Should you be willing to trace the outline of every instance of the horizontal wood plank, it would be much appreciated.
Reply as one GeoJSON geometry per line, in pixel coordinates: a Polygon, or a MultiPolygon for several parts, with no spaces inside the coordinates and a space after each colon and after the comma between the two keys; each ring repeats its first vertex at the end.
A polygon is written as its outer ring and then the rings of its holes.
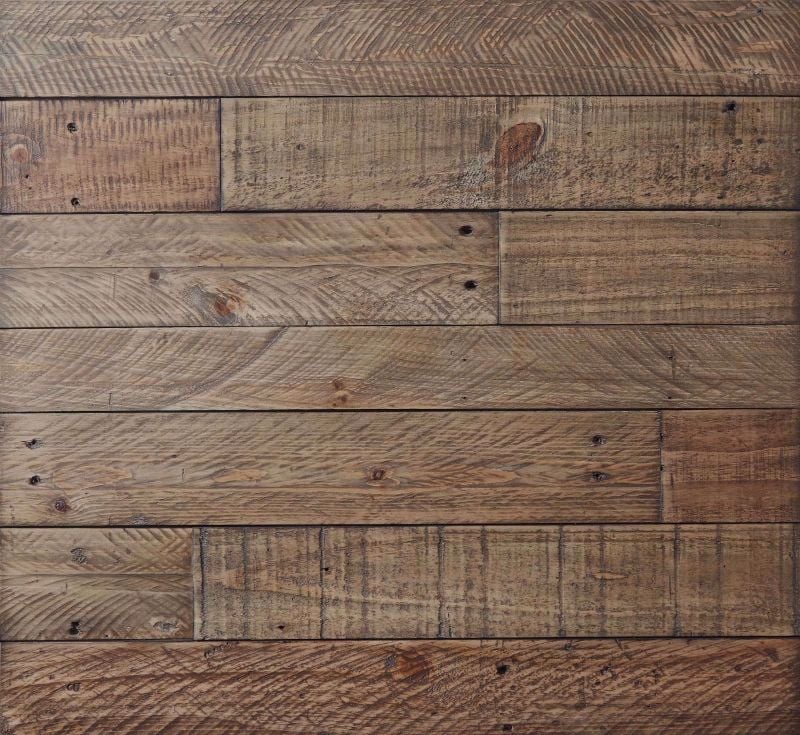
{"type": "Polygon", "coordinates": [[[213,529],[200,534],[200,621],[195,626],[205,638],[280,638],[299,630],[304,638],[455,638],[587,636],[756,635],[789,636],[795,634],[796,583],[794,578],[795,530],[789,523],[691,526],[660,525],[431,527],[323,527],[318,535],[305,528],[277,536],[258,528],[213,529]],[[284,578],[259,584],[265,573],[263,556],[288,559],[284,578]],[[303,582],[297,585],[294,570],[301,569],[303,582]]]}
{"type": "Polygon", "coordinates": [[[654,521],[659,517],[659,457],[658,418],[656,412],[454,412],[260,413],[10,414],[0,417],[0,525],[169,525],[395,523],[654,521]]]}
{"type": "Polygon", "coordinates": [[[567,208],[645,209],[658,208],[723,209],[755,208],[794,209],[800,205],[800,108],[792,98],[652,97],[579,97],[463,98],[354,98],[226,99],[222,101],[223,200],[225,209],[422,209],[567,208]]]}
{"type": "Polygon", "coordinates": [[[184,529],[130,529],[0,529],[0,639],[36,640],[40,639],[67,640],[121,638],[192,638],[192,554],[191,531],[184,529]]]}
{"type": "Polygon", "coordinates": [[[800,273],[796,267],[800,237],[800,215],[794,212],[513,212],[501,214],[501,322],[507,323],[796,323],[800,318],[800,273]]]}
{"type": "Polygon", "coordinates": [[[162,409],[198,409],[541,408],[700,408],[797,407],[800,396],[800,334],[796,326],[705,327],[402,327],[118,329],[7,330],[0,332],[0,411],[36,411],[162,409]]]}
{"type": "Polygon", "coordinates": [[[487,5],[469,0],[441,0],[434,4],[416,0],[388,5],[377,0],[326,2],[322,0],[252,0],[220,5],[209,0],[114,0],[100,4],[79,0],[56,6],[42,0],[19,0],[4,7],[5,39],[0,96],[162,95],[167,96],[313,95],[658,94],[800,94],[800,68],[795,51],[800,28],[799,8],[790,0],[716,0],[712,3],[687,0],[591,0],[508,2],[487,5]]]}
{"type": "Polygon", "coordinates": [[[800,521],[800,411],[755,410],[751,411],[666,411],[663,416],[664,520],[678,522],[735,521],[800,521]]]}
{"type": "Polygon", "coordinates": [[[3,162],[0,186],[0,213],[177,210],[213,210],[219,207],[219,133],[217,100],[10,100],[0,101],[0,150],[3,162]]]}

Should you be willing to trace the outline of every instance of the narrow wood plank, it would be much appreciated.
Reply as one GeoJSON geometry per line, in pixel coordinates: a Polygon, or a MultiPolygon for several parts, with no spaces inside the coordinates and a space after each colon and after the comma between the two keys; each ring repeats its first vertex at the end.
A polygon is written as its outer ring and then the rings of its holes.
{"type": "Polygon", "coordinates": [[[796,551],[793,547],[794,527],[784,524],[765,525],[678,526],[677,592],[679,616],[676,635],[791,635],[795,632],[795,606],[800,596],[794,577],[796,551]]]}
{"type": "Polygon", "coordinates": [[[0,679],[6,699],[4,726],[15,735],[114,733],[121,735],[267,733],[304,735],[310,732],[421,735],[450,732],[492,735],[499,732],[595,735],[611,731],[623,735],[795,735],[800,725],[800,643],[797,639],[663,640],[588,640],[388,642],[190,643],[3,644],[0,679]]]}
{"type": "Polygon", "coordinates": [[[623,208],[790,209],[800,207],[800,108],[792,98],[652,97],[579,97],[463,98],[356,98],[228,99],[222,100],[223,196],[225,209],[284,209],[623,208]]]}
{"type": "Polygon", "coordinates": [[[752,411],[707,411],[663,412],[664,520],[679,522],[735,521],[800,521],[800,412],[792,410],[756,410],[752,411]]]}
{"type": "Polygon", "coordinates": [[[195,630],[199,638],[318,638],[320,633],[321,567],[318,529],[309,527],[296,528],[238,528],[200,529],[194,571],[197,587],[195,630]]]}
{"type": "Polygon", "coordinates": [[[253,413],[11,414],[0,417],[0,525],[162,525],[412,523],[657,521],[659,517],[659,426],[656,412],[462,412],[253,413]]]}
{"type": "Polygon", "coordinates": [[[793,525],[755,524],[679,527],[651,525],[461,527],[456,526],[354,527],[303,528],[269,536],[275,558],[287,558],[285,581],[276,584],[273,573],[258,571],[264,563],[251,529],[204,530],[196,573],[201,572],[198,628],[206,638],[282,638],[287,615],[296,616],[296,626],[314,638],[459,638],[568,636],[793,635],[795,622],[794,599],[797,594],[793,560],[793,525]],[[281,599],[290,590],[288,603],[281,599]]]}
{"type": "Polygon", "coordinates": [[[117,224],[120,217],[101,215],[84,225],[66,227],[70,234],[51,257],[42,251],[54,222],[84,218],[52,217],[39,234],[35,218],[18,218],[7,227],[15,235],[2,248],[24,262],[34,251],[42,254],[37,266],[0,270],[0,287],[6,297],[0,327],[253,326],[375,324],[496,324],[498,299],[496,226],[490,215],[447,215],[446,226],[441,215],[387,214],[385,224],[375,215],[341,215],[300,216],[295,224],[292,215],[236,215],[165,218],[138,216],[136,225],[119,224],[113,234],[155,232],[143,252],[130,252],[140,241],[118,241],[108,248],[108,234],[101,228],[108,219],[117,224]],[[117,248],[125,251],[119,261],[151,261],[146,267],[97,267],[95,263],[110,263],[117,248]],[[173,260],[202,262],[202,267],[161,267],[161,262],[173,260]],[[210,267],[211,261],[246,261],[247,267],[210,267]],[[96,227],[82,245],[74,242],[90,225],[96,227]],[[169,240],[166,254],[153,250],[165,239],[169,240]],[[212,227],[191,244],[191,236],[208,225],[212,227]],[[178,224],[185,225],[176,241],[172,241],[178,224]],[[81,256],[85,267],[71,265],[81,256]],[[67,255],[62,248],[77,244],[67,255]],[[482,234],[475,237],[475,220],[482,234]]]}
{"type": "Polygon", "coordinates": [[[700,408],[797,407],[800,394],[800,333],[796,326],[700,327],[417,327],[247,328],[7,330],[0,332],[0,411],[63,410],[192,409],[547,408],[700,408]]]}
{"type": "Polygon", "coordinates": [[[0,152],[3,162],[0,190],[0,213],[178,210],[213,210],[219,207],[218,100],[148,100],[7,100],[0,102],[0,152]]]}
{"type": "Polygon", "coordinates": [[[800,237],[800,215],[794,212],[510,212],[501,214],[501,323],[755,323],[798,322],[800,314],[800,275],[796,267],[800,237]]]}
{"type": "Polygon", "coordinates": [[[0,529],[0,639],[9,640],[140,638],[192,638],[192,605],[191,532],[185,529],[130,529],[0,529]]]}
{"type": "Polygon", "coordinates": [[[390,5],[374,0],[331,3],[322,1],[249,0],[221,6],[209,0],[189,3],[178,0],[113,0],[100,5],[84,0],[54,6],[43,0],[21,0],[4,8],[5,41],[0,96],[160,95],[169,96],[413,95],[560,94],[800,94],[800,64],[795,53],[800,30],[797,5],[789,0],[717,0],[712,3],[687,0],[572,0],[568,2],[510,2],[486,5],[466,0],[442,0],[434,4],[416,0],[390,5]]]}

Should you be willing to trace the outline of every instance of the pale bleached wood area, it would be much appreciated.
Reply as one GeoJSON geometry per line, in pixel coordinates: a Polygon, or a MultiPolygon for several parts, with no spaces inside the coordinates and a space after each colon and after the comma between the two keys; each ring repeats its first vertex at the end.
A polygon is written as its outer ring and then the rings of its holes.
{"type": "Polygon", "coordinates": [[[238,0],[7,0],[0,8],[0,735],[798,735],[800,720],[800,7],[796,0],[400,0],[238,0]]]}

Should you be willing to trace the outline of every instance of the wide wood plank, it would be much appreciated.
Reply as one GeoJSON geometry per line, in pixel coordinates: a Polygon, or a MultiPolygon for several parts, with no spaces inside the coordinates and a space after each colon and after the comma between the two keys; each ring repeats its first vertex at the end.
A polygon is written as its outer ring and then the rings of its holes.
{"type": "Polygon", "coordinates": [[[800,398],[800,333],[796,326],[701,327],[416,327],[246,328],[5,330],[0,333],[0,411],[63,410],[193,409],[542,408],[685,408],[796,407],[800,398]]]}
{"type": "Polygon", "coordinates": [[[434,4],[416,0],[388,5],[377,0],[326,2],[322,0],[252,0],[220,5],[209,0],[114,0],[98,5],[87,0],[54,5],[42,0],[20,0],[4,6],[3,76],[0,80],[0,96],[156,95],[175,96],[299,95],[670,94],[800,94],[800,66],[795,52],[800,31],[798,7],[790,0],[716,0],[712,3],[689,0],[591,0],[508,2],[487,5],[467,0],[441,0],[434,4]]]}
{"type": "Polygon", "coordinates": [[[139,638],[192,638],[192,553],[191,532],[185,529],[0,529],[0,640],[139,638]]]}
{"type": "Polygon", "coordinates": [[[622,208],[791,209],[800,206],[800,105],[792,98],[652,97],[581,97],[463,98],[353,98],[229,99],[222,100],[223,197],[225,209],[285,209],[622,208]]]}
{"type": "Polygon", "coordinates": [[[735,521],[800,521],[800,411],[755,410],[751,411],[668,411],[663,414],[664,520],[678,522],[735,521]]]}
{"type": "Polygon", "coordinates": [[[769,524],[661,526],[654,525],[441,527],[322,527],[317,535],[311,527],[279,534],[250,528],[218,529],[201,533],[198,616],[196,627],[205,638],[283,638],[300,629],[313,638],[453,638],[565,636],[794,635],[797,592],[792,559],[797,550],[792,524],[769,524]],[[287,558],[285,576],[277,582],[263,569],[264,544],[273,558],[287,558]],[[269,575],[265,584],[253,582],[269,575]]]}
{"type": "Polygon", "coordinates": [[[753,323],[798,322],[800,313],[800,273],[795,265],[800,257],[800,215],[794,212],[510,212],[501,214],[501,322],[506,323],[753,323]]]}
{"type": "Polygon", "coordinates": [[[10,100],[0,101],[0,152],[3,162],[0,186],[0,213],[177,210],[213,210],[219,207],[219,133],[217,100],[10,100]]]}
{"type": "Polygon", "coordinates": [[[461,412],[254,413],[8,414],[0,417],[0,525],[222,525],[227,524],[414,523],[654,521],[659,519],[659,430],[656,412],[461,412]]]}
{"type": "Polygon", "coordinates": [[[0,233],[9,235],[0,247],[4,265],[16,266],[0,270],[5,307],[0,315],[0,327],[32,327],[401,324],[494,324],[497,320],[497,239],[495,215],[464,213],[413,214],[215,215],[99,215],[83,218],[52,214],[46,218],[18,216],[0,225],[0,233]]]}

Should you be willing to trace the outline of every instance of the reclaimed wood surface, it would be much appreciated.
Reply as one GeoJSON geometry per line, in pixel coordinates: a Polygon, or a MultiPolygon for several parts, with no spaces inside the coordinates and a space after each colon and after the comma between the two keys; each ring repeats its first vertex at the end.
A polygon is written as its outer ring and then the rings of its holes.
{"type": "Polygon", "coordinates": [[[178,210],[214,210],[219,204],[218,100],[155,100],[0,100],[0,153],[3,162],[0,186],[0,213],[178,210]]]}
{"type": "Polygon", "coordinates": [[[57,4],[41,0],[17,0],[4,7],[3,75],[0,79],[1,96],[156,95],[168,96],[315,95],[667,94],[800,94],[800,68],[795,47],[800,31],[800,12],[793,0],[637,0],[621,3],[614,0],[518,1],[487,5],[471,0],[442,0],[434,4],[410,0],[388,6],[378,0],[243,1],[231,4],[177,0],[113,0],[99,4],[85,0],[57,4]]]}
{"type": "Polygon", "coordinates": [[[632,327],[564,327],[418,327],[246,328],[6,330],[0,333],[0,408],[3,412],[198,409],[454,409],[487,408],[564,409],[797,407],[800,394],[799,332],[796,326],[632,327]]]}
{"type": "Polygon", "coordinates": [[[797,639],[679,639],[603,640],[214,643],[3,643],[0,681],[9,700],[3,725],[17,735],[39,735],[43,732],[93,733],[113,731],[121,735],[267,733],[358,732],[427,735],[431,733],[465,732],[489,735],[500,732],[545,733],[549,735],[600,735],[609,731],[623,735],[764,735],[795,735],[800,724],[800,644],[797,639]]]}
{"type": "Polygon", "coordinates": [[[354,98],[222,99],[222,185],[224,209],[403,209],[579,208],[634,209],[660,208],[718,209],[756,208],[793,209],[800,205],[800,107],[794,98],[650,97],[578,97],[462,98],[354,98]]]}
{"type": "Polygon", "coordinates": [[[235,524],[244,519],[255,524],[412,523],[636,521],[656,521],[659,516],[659,416],[654,412],[464,412],[254,413],[125,413],[9,414],[0,417],[0,524],[45,526],[235,524]]]}
{"type": "Polygon", "coordinates": [[[500,322],[519,324],[574,323],[797,323],[800,319],[800,270],[795,266],[799,259],[800,214],[793,212],[514,212],[502,213],[500,322]]]}

